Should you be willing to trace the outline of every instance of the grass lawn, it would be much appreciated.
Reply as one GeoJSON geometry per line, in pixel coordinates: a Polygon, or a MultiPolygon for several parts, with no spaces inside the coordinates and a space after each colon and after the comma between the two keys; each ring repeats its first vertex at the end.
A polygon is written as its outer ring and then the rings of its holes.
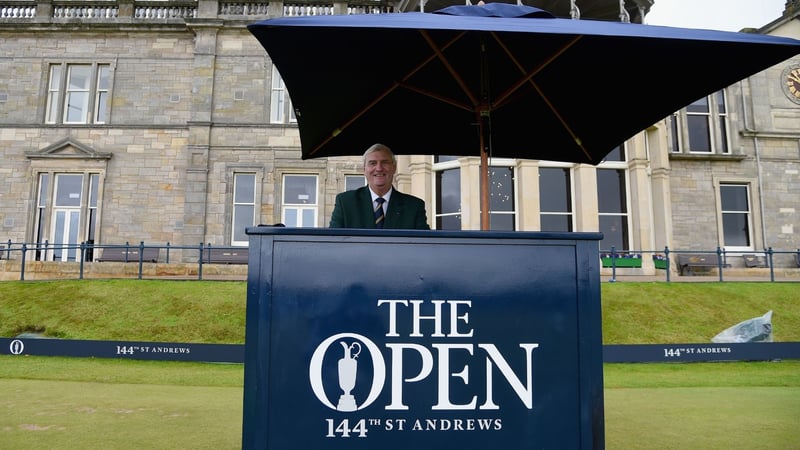
{"type": "MultiPolygon", "coordinates": [[[[235,449],[241,446],[243,365],[73,358],[0,356],[0,448],[30,448],[199,449],[235,449]]],[[[606,446],[610,449],[665,449],[798,448],[797,419],[800,415],[800,360],[777,362],[661,364],[606,364],[604,369],[606,446]]]]}
{"type": "MultiPolygon", "coordinates": [[[[54,448],[63,449],[103,448],[126,449],[233,449],[241,446],[243,365],[24,356],[0,356],[0,449],[54,448]]],[[[774,362],[634,364],[605,364],[604,369],[606,446],[610,449],[663,449],[800,448],[800,360],[774,362]]],[[[10,337],[25,331],[69,339],[130,340],[174,342],[243,343],[246,283],[189,281],[106,280],[51,282],[0,282],[0,336],[10,337]]],[[[726,327],[772,310],[776,341],[800,341],[800,285],[791,283],[617,283],[602,285],[604,343],[612,344],[709,342],[711,337],[726,327]]]]}

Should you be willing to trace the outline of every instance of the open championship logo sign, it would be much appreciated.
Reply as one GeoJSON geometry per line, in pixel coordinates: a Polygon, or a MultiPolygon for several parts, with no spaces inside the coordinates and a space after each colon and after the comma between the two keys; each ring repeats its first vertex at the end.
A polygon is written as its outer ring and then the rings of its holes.
{"type": "Polygon", "coordinates": [[[376,408],[382,409],[384,413],[407,412],[413,416],[424,412],[413,410],[415,406],[443,413],[476,411],[481,412],[500,411],[501,405],[494,395],[495,383],[506,383],[523,407],[529,410],[534,407],[533,386],[533,354],[539,343],[519,343],[515,358],[524,360],[526,366],[515,370],[495,343],[482,342],[474,343],[475,333],[469,322],[472,300],[435,300],[428,302],[420,300],[377,300],[377,308],[384,312],[389,324],[384,348],[366,336],[353,332],[337,333],[321,341],[312,354],[308,367],[310,386],[317,400],[331,410],[346,413],[370,410],[370,419],[326,419],[326,437],[366,437],[374,427],[384,431],[499,431],[503,428],[502,419],[493,415],[486,417],[439,417],[435,419],[378,415],[376,408]],[[421,399],[417,390],[413,396],[406,392],[417,382],[434,386],[433,394],[421,399]],[[409,333],[403,334],[397,320],[410,319],[409,333]],[[384,404],[375,403],[388,388],[388,402],[384,404]],[[425,308],[432,309],[432,315],[422,315],[425,308]],[[478,378],[471,373],[477,369],[481,372],[478,378]]]}

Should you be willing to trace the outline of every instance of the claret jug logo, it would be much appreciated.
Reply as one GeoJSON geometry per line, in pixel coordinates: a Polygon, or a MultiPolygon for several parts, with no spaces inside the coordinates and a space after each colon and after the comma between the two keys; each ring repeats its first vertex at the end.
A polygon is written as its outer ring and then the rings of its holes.
{"type": "Polygon", "coordinates": [[[520,352],[513,355],[518,362],[524,357],[525,365],[520,369],[521,361],[516,366],[516,371],[494,343],[476,339],[470,320],[471,300],[390,300],[380,299],[375,307],[386,314],[388,329],[379,345],[369,337],[355,332],[345,332],[331,335],[318,344],[309,361],[309,378],[311,389],[318,400],[332,410],[343,412],[359,411],[371,406],[380,396],[388,382],[388,404],[378,406],[387,411],[406,411],[411,409],[402,395],[409,384],[427,380],[434,387],[429,399],[414,398],[413,407],[428,401],[431,410],[446,411],[487,410],[500,410],[502,401],[495,399],[495,383],[506,383],[518,400],[512,402],[533,409],[533,353],[539,343],[518,343],[518,348],[502,350],[520,352]],[[470,382],[470,366],[480,367],[478,381],[470,382]],[[420,362],[412,368],[403,366],[409,359],[420,362]],[[465,390],[471,393],[467,396],[462,395],[465,390]]]}
{"type": "Polygon", "coordinates": [[[362,335],[351,333],[341,333],[328,338],[319,345],[312,356],[309,368],[310,381],[313,391],[318,399],[325,405],[332,409],[345,412],[350,412],[358,410],[370,405],[379,396],[385,380],[385,366],[382,354],[376,344],[362,335]],[[341,346],[343,356],[338,361],[338,385],[341,390],[341,394],[336,405],[328,398],[323,385],[323,361],[328,348],[338,342],[341,346]],[[359,357],[362,353],[362,344],[366,347],[374,367],[373,377],[368,395],[359,406],[351,393],[356,384],[359,357]]]}

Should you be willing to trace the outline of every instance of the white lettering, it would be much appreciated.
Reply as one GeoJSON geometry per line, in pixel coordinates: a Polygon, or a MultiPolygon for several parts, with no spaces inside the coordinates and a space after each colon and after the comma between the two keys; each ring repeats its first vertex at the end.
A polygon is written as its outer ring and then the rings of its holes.
{"type": "Polygon", "coordinates": [[[486,361],[486,402],[478,409],[500,409],[493,401],[492,360],[496,364],[498,368],[522,402],[529,409],[533,409],[532,360],[532,353],[534,349],[538,347],[538,344],[523,344],[519,346],[526,352],[526,382],[524,386],[514,373],[510,366],[501,354],[493,344],[479,344],[478,347],[484,349],[487,353],[489,357],[486,361]]]}
{"type": "Polygon", "coordinates": [[[391,401],[390,405],[386,406],[385,410],[407,410],[408,406],[403,403],[402,393],[403,391],[403,382],[416,382],[425,378],[431,373],[433,366],[433,357],[430,351],[425,347],[421,345],[408,343],[409,344],[389,344],[385,345],[391,350],[392,371],[391,372],[391,401]],[[422,360],[422,366],[419,373],[415,377],[403,379],[403,352],[405,349],[414,350],[419,354],[422,360]]]}
{"type": "Polygon", "coordinates": [[[473,353],[473,344],[435,344],[432,346],[438,350],[438,403],[431,408],[434,410],[474,410],[477,402],[475,395],[469,403],[458,405],[451,402],[449,396],[450,376],[458,377],[463,381],[465,385],[469,385],[469,367],[465,366],[461,372],[450,374],[450,361],[449,356],[451,350],[460,349],[467,350],[471,356],[473,353]]]}
{"type": "Polygon", "coordinates": [[[409,302],[412,304],[413,316],[412,322],[413,326],[413,331],[410,337],[421,337],[423,336],[420,331],[420,320],[434,320],[434,333],[430,336],[435,337],[444,337],[442,330],[442,305],[445,301],[437,300],[432,300],[431,302],[434,306],[434,316],[423,316],[420,312],[420,307],[424,301],[418,300],[413,300],[409,302]]]}
{"type": "MultiPolygon", "coordinates": [[[[378,306],[388,305],[388,328],[387,337],[399,337],[398,324],[400,311],[398,305],[406,307],[411,304],[412,308],[410,323],[412,331],[408,336],[413,337],[422,337],[422,320],[433,320],[433,329],[432,337],[464,338],[473,336],[473,328],[468,328],[460,330],[459,325],[469,325],[469,312],[462,310],[471,308],[472,302],[468,300],[433,300],[429,302],[433,305],[433,315],[423,315],[422,310],[425,302],[421,300],[384,299],[377,302],[378,306]],[[449,322],[449,329],[447,334],[443,334],[443,306],[446,302],[448,306],[449,322]]],[[[402,319],[407,320],[407,315],[402,319]]]]}
{"type": "Polygon", "coordinates": [[[462,320],[466,325],[469,320],[469,313],[467,312],[460,316],[458,314],[458,309],[459,305],[466,305],[471,308],[471,301],[467,300],[454,300],[448,302],[450,306],[450,313],[451,323],[449,337],[473,337],[473,330],[470,328],[468,332],[464,333],[459,333],[458,328],[458,320],[462,320]]]}
{"type": "Polygon", "coordinates": [[[406,300],[379,300],[377,304],[378,306],[382,306],[384,304],[389,304],[389,332],[385,335],[388,337],[399,337],[396,326],[397,324],[397,304],[401,304],[406,307],[408,304],[406,300]]]}

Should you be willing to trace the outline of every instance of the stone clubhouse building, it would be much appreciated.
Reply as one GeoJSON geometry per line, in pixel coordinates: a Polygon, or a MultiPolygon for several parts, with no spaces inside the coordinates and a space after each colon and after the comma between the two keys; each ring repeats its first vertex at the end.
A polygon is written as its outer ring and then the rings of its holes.
{"type": "MultiPolygon", "coordinates": [[[[247,247],[246,226],[281,223],[298,227],[327,227],[336,193],[365,184],[359,157],[301,160],[299,135],[288,92],[265,51],[245,27],[258,20],[284,15],[395,13],[437,9],[454,2],[399,0],[306,1],[140,0],[0,0],[0,222],[0,244],[37,248],[28,258],[46,261],[75,261],[80,257],[74,246],[81,243],[103,246],[143,242],[148,245],[247,247]]],[[[657,270],[649,255],[664,250],[711,252],[722,248],[730,265],[744,266],[745,256],[775,249],[774,267],[795,268],[800,262],[794,253],[800,244],[800,62],[799,55],[688,105],[627,141],[596,166],[557,162],[493,158],[491,162],[491,230],[604,232],[601,250],[644,256],[633,273],[652,274],[657,270]]],[[[479,158],[400,156],[396,187],[426,200],[431,228],[442,230],[479,230],[479,158]]],[[[558,1],[525,1],[566,18],[644,22],[653,0],[558,1]]],[[[751,32],[800,38],[800,0],[787,0],[783,15],[751,32]]],[[[175,261],[195,257],[177,250],[169,256],[175,261]]],[[[84,260],[98,260],[100,251],[85,253],[84,260]]],[[[2,259],[19,257],[2,251],[2,259]]]]}

